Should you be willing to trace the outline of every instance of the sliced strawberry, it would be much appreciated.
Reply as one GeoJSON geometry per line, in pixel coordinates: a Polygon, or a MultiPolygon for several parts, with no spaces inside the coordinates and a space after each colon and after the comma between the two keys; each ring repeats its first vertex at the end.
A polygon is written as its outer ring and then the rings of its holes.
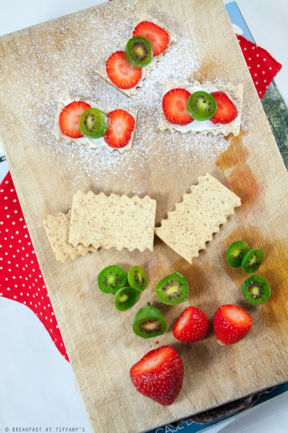
{"type": "Polygon", "coordinates": [[[174,124],[184,125],[189,123],[193,121],[192,117],[187,110],[187,104],[188,100],[191,95],[187,90],[181,88],[177,88],[169,91],[165,94],[162,101],[162,105],[163,111],[165,116],[168,121],[174,124]]]}
{"type": "Polygon", "coordinates": [[[108,113],[108,118],[109,124],[108,129],[104,138],[105,142],[111,147],[116,148],[121,148],[127,145],[129,142],[135,126],[135,119],[131,114],[126,111],[118,109],[108,113]]]}
{"type": "Polygon", "coordinates": [[[228,344],[233,344],[244,338],[251,328],[252,326],[252,320],[249,314],[245,310],[238,306],[232,305],[221,305],[216,312],[213,318],[213,324],[217,340],[221,344],[227,345],[228,344]]]}
{"type": "Polygon", "coordinates": [[[183,380],[184,370],[182,359],[172,347],[168,346],[162,346],[157,349],[150,351],[138,362],[130,369],[130,376],[133,384],[139,392],[148,397],[163,405],[168,405],[172,404],[178,395],[181,389],[183,380]]]}
{"type": "Polygon", "coordinates": [[[135,28],[133,32],[133,37],[144,37],[149,40],[151,44],[153,52],[153,56],[157,56],[167,49],[170,40],[169,35],[165,30],[152,22],[146,21],[141,21],[135,28]]]}
{"type": "Polygon", "coordinates": [[[224,92],[218,91],[217,92],[213,92],[211,93],[213,96],[215,100],[217,105],[217,109],[215,115],[209,120],[215,124],[217,123],[226,124],[231,122],[237,117],[238,113],[237,109],[234,104],[224,92]]]}
{"type": "Polygon", "coordinates": [[[106,62],[106,70],[108,76],[112,82],[116,86],[121,89],[129,89],[135,87],[141,78],[142,74],[142,69],[133,67],[127,60],[126,55],[124,51],[117,51],[110,56],[106,62]]]}
{"type": "Polygon", "coordinates": [[[60,129],[63,134],[72,138],[78,138],[83,137],[79,124],[81,115],[86,109],[90,108],[90,105],[84,102],[80,101],[75,101],[65,106],[61,112],[59,118],[59,125],[60,129]]]}
{"type": "Polygon", "coordinates": [[[204,312],[199,309],[192,306],[185,309],[181,314],[177,320],[174,326],[173,330],[173,334],[175,338],[183,342],[190,343],[197,341],[203,338],[207,335],[209,324],[208,319],[204,312]]]}

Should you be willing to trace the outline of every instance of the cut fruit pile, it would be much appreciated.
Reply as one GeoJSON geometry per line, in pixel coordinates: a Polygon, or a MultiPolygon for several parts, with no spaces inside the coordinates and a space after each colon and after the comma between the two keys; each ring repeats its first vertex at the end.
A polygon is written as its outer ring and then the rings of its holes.
{"type": "MultiPolygon", "coordinates": [[[[157,349],[149,352],[138,362],[134,364],[130,371],[131,380],[137,391],[163,405],[169,405],[173,403],[181,390],[184,373],[184,367],[183,362],[178,353],[170,346],[162,346],[157,349]]],[[[226,345],[235,344],[246,336],[252,327],[252,320],[249,314],[245,310],[238,306],[229,304],[220,306],[215,313],[213,319],[213,325],[217,341],[220,345],[226,345]]],[[[183,311],[178,318],[173,328],[173,334],[176,339],[184,343],[194,343],[206,337],[208,333],[209,326],[209,322],[208,318],[202,310],[191,305],[183,311]]],[[[133,328],[135,334],[143,338],[149,338],[161,335],[165,332],[166,328],[165,318],[158,308],[148,305],[138,311],[134,319],[133,328]]]]}
{"type": "Polygon", "coordinates": [[[81,101],[74,101],[64,107],[59,116],[59,126],[61,131],[64,135],[74,139],[80,138],[84,136],[90,139],[96,139],[103,138],[109,147],[116,149],[126,147],[131,139],[135,126],[135,120],[133,116],[125,110],[117,109],[108,113],[108,114],[97,108],[93,108],[85,102],[81,101]]]}
{"type": "MultiPolygon", "coordinates": [[[[184,372],[183,361],[171,346],[163,346],[158,349],[149,352],[131,368],[130,373],[131,381],[139,392],[162,405],[169,405],[173,403],[181,390],[184,372]]],[[[237,343],[247,335],[252,326],[252,318],[244,309],[236,305],[228,304],[219,307],[213,317],[213,326],[217,342],[222,345],[229,345],[237,343]]],[[[195,306],[189,306],[181,313],[173,327],[173,336],[178,340],[184,343],[194,343],[206,337],[209,329],[209,320],[205,313],[195,306]]],[[[245,273],[250,273],[256,271],[264,260],[264,251],[260,249],[250,249],[246,241],[236,241],[228,246],[226,253],[226,259],[230,266],[237,268],[241,266],[245,273]]],[[[149,304],[137,312],[134,318],[133,327],[135,334],[143,338],[150,338],[161,335],[165,332],[167,327],[164,315],[159,309],[149,304]]],[[[187,300],[189,295],[189,286],[185,277],[179,273],[174,273],[163,278],[156,286],[156,295],[161,302],[168,305],[173,305],[181,303],[187,300]]],[[[253,305],[261,305],[270,298],[271,289],[265,278],[259,275],[252,275],[242,285],[242,292],[246,300],[253,305]]]]}
{"type": "Polygon", "coordinates": [[[162,106],[165,117],[170,123],[180,125],[187,125],[195,120],[200,121],[206,121],[208,120],[214,124],[227,124],[235,120],[238,114],[238,111],[235,105],[225,93],[220,91],[208,93],[203,90],[192,93],[183,88],[175,88],[168,91],[164,96],[162,102],[162,106]]]}
{"type": "MultiPolygon", "coordinates": [[[[130,369],[130,376],[133,384],[139,392],[163,405],[171,405],[177,397],[182,386],[184,371],[183,363],[176,351],[169,346],[163,346],[158,349],[149,352],[130,369]]],[[[120,266],[112,265],[102,270],[98,276],[98,287],[102,292],[114,294],[114,303],[116,308],[122,312],[134,306],[139,298],[139,294],[147,287],[147,277],[143,269],[139,266],[132,266],[128,273],[128,287],[126,274],[120,266]]],[[[223,345],[227,345],[236,343],[246,336],[252,326],[252,319],[248,313],[240,307],[235,305],[222,305],[215,313],[213,319],[213,325],[217,341],[223,345]]],[[[173,336],[179,341],[185,343],[194,343],[206,337],[209,329],[209,320],[204,312],[195,306],[189,306],[181,313],[173,327],[173,336]]],[[[164,315],[159,308],[149,303],[137,311],[134,317],[132,327],[135,334],[143,339],[147,339],[160,336],[166,332],[167,324],[164,315]]],[[[161,279],[157,284],[155,290],[157,297],[164,305],[176,305],[186,301],[189,295],[189,287],[186,278],[181,274],[176,272],[161,279]]],[[[238,244],[238,250],[243,254],[242,247],[246,243],[238,244]]]]}
{"type": "Polygon", "coordinates": [[[168,33],[164,29],[150,21],[141,21],[135,28],[133,32],[133,37],[129,39],[126,45],[125,51],[116,51],[106,60],[106,73],[112,83],[120,89],[127,90],[135,87],[142,77],[142,68],[150,64],[153,58],[158,56],[161,54],[168,48],[170,39],[168,33]]]}

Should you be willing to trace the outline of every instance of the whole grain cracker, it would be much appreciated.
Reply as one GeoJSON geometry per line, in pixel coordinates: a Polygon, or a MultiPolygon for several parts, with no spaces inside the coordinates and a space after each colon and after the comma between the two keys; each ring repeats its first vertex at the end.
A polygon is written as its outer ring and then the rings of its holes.
{"type": "Polygon", "coordinates": [[[192,259],[199,256],[199,251],[206,248],[206,242],[211,241],[213,234],[219,231],[219,226],[227,221],[227,217],[234,213],[234,207],[240,206],[241,202],[240,198],[212,176],[207,174],[198,178],[198,184],[191,187],[191,192],[183,196],[183,201],[176,204],[175,209],[168,213],[168,218],[161,221],[161,226],[155,229],[155,233],[171,248],[190,263],[192,263],[192,259]]]}
{"type": "Polygon", "coordinates": [[[142,199],[137,196],[129,198],[125,195],[121,196],[114,194],[107,196],[103,193],[95,195],[92,191],[85,193],[79,191],[73,195],[71,214],[71,220],[69,236],[69,242],[73,245],[81,244],[85,246],[92,245],[96,248],[102,247],[108,249],[113,247],[119,250],[126,248],[131,251],[138,249],[142,251],[147,248],[153,250],[154,231],[156,207],[156,201],[147,196],[142,199]]]}
{"type": "Polygon", "coordinates": [[[56,216],[48,215],[47,217],[43,222],[45,230],[51,246],[55,255],[57,261],[61,261],[63,263],[68,259],[74,260],[79,256],[83,256],[90,252],[98,251],[96,249],[90,246],[89,247],[85,247],[81,245],[72,246],[68,241],[70,221],[71,212],[70,210],[65,214],[59,212],[56,216]]]}

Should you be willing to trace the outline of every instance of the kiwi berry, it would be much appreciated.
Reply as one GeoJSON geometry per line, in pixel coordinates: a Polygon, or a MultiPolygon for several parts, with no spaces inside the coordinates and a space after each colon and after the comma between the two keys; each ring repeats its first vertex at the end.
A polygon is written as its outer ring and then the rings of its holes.
{"type": "Polygon", "coordinates": [[[125,273],[123,269],[116,265],[112,265],[105,268],[99,273],[98,278],[98,286],[101,291],[105,293],[110,293],[112,294],[118,292],[116,291],[125,286],[127,278],[125,273]]]}
{"type": "Polygon", "coordinates": [[[145,272],[142,267],[138,266],[134,266],[129,269],[128,274],[128,282],[130,286],[131,287],[136,290],[141,291],[142,291],[146,288],[147,284],[147,278],[145,272]]]}
{"type": "Polygon", "coordinates": [[[189,288],[188,283],[185,277],[181,274],[176,272],[165,277],[156,285],[156,294],[160,301],[165,304],[170,305],[174,305],[179,304],[183,302],[188,298],[189,294],[189,288]]]}
{"type": "Polygon", "coordinates": [[[166,321],[164,316],[162,312],[156,307],[152,306],[148,304],[148,305],[140,309],[136,314],[133,321],[133,330],[136,335],[146,339],[161,335],[166,331],[166,321]]]}
{"type": "Polygon", "coordinates": [[[139,292],[130,287],[122,287],[115,293],[114,300],[114,304],[116,308],[120,311],[124,311],[127,310],[133,306],[137,301],[139,296],[139,292]]]}
{"type": "Polygon", "coordinates": [[[204,91],[197,91],[192,93],[188,100],[187,105],[187,110],[192,117],[196,120],[201,121],[208,120],[213,117],[216,111],[217,107],[214,97],[210,94],[204,91]]]}
{"type": "Polygon", "coordinates": [[[269,298],[271,293],[271,289],[267,280],[263,277],[259,275],[253,275],[246,280],[242,285],[242,292],[245,298],[250,304],[255,305],[259,305],[265,303],[269,298]]]}
{"type": "Polygon", "coordinates": [[[137,68],[142,68],[150,63],[153,57],[151,45],[147,38],[141,37],[134,37],[129,39],[127,43],[125,52],[128,62],[133,66],[137,68]]]}
{"type": "Polygon", "coordinates": [[[264,259],[264,253],[263,249],[252,249],[245,254],[242,260],[241,265],[244,272],[250,274],[248,273],[253,273],[257,271],[264,259]]]}
{"type": "Polygon", "coordinates": [[[237,268],[241,266],[242,260],[245,255],[249,250],[249,247],[247,243],[243,241],[236,241],[232,243],[231,243],[228,248],[226,252],[226,259],[228,263],[231,267],[237,268]]]}
{"type": "Polygon", "coordinates": [[[106,134],[108,127],[108,118],[106,114],[102,111],[96,108],[87,108],[82,114],[80,118],[80,129],[83,135],[92,138],[98,138],[102,137],[106,134]]]}

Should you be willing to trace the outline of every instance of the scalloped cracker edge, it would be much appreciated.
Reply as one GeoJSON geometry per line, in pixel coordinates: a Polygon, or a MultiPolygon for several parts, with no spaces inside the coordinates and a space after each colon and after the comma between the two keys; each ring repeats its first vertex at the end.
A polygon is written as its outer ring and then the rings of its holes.
{"type": "Polygon", "coordinates": [[[125,248],[131,251],[137,249],[143,252],[146,248],[153,251],[154,231],[156,207],[156,201],[147,196],[142,199],[137,196],[131,198],[114,194],[107,196],[103,193],[95,195],[92,191],[85,193],[78,191],[73,197],[72,203],[70,228],[69,237],[69,243],[76,245],[80,244],[86,246],[91,245],[97,248],[102,247],[106,249],[113,248],[120,250],[125,248]]]}
{"type": "MultiPolygon", "coordinates": [[[[211,87],[215,87],[219,91],[223,91],[230,98],[237,108],[238,114],[236,118],[231,122],[227,124],[213,124],[210,122],[213,127],[212,129],[202,130],[190,130],[185,124],[185,129],[175,125],[169,122],[165,117],[161,109],[161,115],[158,126],[161,131],[169,130],[173,133],[178,132],[185,135],[187,133],[208,135],[209,133],[215,136],[222,134],[226,136],[231,133],[235,136],[239,135],[240,131],[242,113],[243,99],[243,84],[241,83],[234,85],[230,82],[223,84],[218,81],[212,82],[209,81],[201,83],[195,80],[194,81],[181,83],[169,82],[165,82],[163,86],[163,96],[170,90],[177,88],[183,88],[188,89],[189,87],[198,86],[204,89],[211,87]]],[[[193,122],[191,122],[191,128],[193,127],[193,122]]]]}
{"type": "MultiPolygon", "coordinates": [[[[98,65],[98,68],[94,70],[96,74],[119,91],[129,97],[135,96],[137,94],[137,90],[144,86],[144,81],[149,78],[150,73],[157,67],[157,63],[161,60],[170,49],[173,44],[177,42],[176,37],[173,32],[172,32],[155,18],[152,17],[147,14],[145,14],[138,20],[133,24],[133,30],[140,22],[147,20],[152,22],[165,30],[169,33],[170,39],[169,44],[167,48],[164,52],[157,56],[152,59],[151,63],[142,69],[142,76],[138,83],[134,87],[130,89],[122,89],[116,86],[110,79],[107,74],[106,69],[106,60],[104,64],[98,65]]],[[[120,41],[116,50],[114,51],[124,51],[128,40],[133,36],[133,31],[130,37],[130,33],[125,40],[120,41]]]]}
{"type": "Polygon", "coordinates": [[[46,233],[51,246],[55,256],[56,260],[64,263],[68,259],[75,260],[79,256],[85,256],[89,252],[94,252],[98,250],[90,246],[85,248],[83,245],[77,245],[73,246],[68,242],[70,221],[71,211],[69,211],[65,214],[59,212],[56,216],[48,215],[47,217],[43,222],[46,233]]]}
{"type": "Polygon", "coordinates": [[[199,256],[199,251],[206,248],[206,242],[211,241],[214,233],[220,231],[220,225],[226,222],[229,215],[234,214],[234,208],[240,206],[241,202],[240,198],[212,176],[208,174],[198,177],[198,184],[191,187],[191,192],[184,195],[182,202],[176,204],[175,209],[168,213],[168,218],[161,221],[161,226],[155,229],[156,235],[178,254],[191,263],[193,258],[199,256]]]}

